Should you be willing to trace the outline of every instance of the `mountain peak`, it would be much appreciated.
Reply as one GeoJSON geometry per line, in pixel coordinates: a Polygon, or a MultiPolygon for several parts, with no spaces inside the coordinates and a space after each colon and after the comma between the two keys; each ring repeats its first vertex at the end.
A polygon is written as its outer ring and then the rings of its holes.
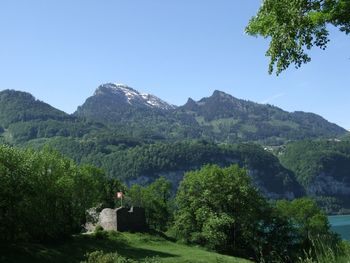
{"type": "Polygon", "coordinates": [[[231,95],[229,94],[219,90],[215,90],[212,95],[211,97],[218,98],[234,99],[236,99],[231,95]]]}
{"type": "Polygon", "coordinates": [[[176,107],[170,104],[169,104],[157,97],[153,95],[145,93],[140,92],[132,88],[125,84],[115,83],[107,83],[99,86],[95,91],[94,96],[105,95],[110,95],[117,96],[121,98],[130,105],[137,106],[152,108],[156,108],[164,110],[170,110],[176,107]]]}
{"type": "Polygon", "coordinates": [[[183,105],[193,105],[197,104],[196,101],[189,97],[187,100],[187,102],[183,105]]]}
{"type": "Polygon", "coordinates": [[[224,95],[229,95],[224,92],[219,90],[214,90],[213,95],[212,93],[213,96],[224,95]]]}
{"type": "Polygon", "coordinates": [[[103,84],[98,87],[95,92],[94,95],[101,95],[110,93],[114,93],[113,94],[122,92],[127,93],[132,93],[138,94],[138,92],[127,85],[126,84],[114,83],[105,83],[107,84],[103,84]]]}
{"type": "Polygon", "coordinates": [[[198,105],[196,104],[198,103],[191,98],[188,98],[188,99],[185,105],[182,106],[182,108],[184,108],[188,110],[192,110],[196,109],[198,105]]]}

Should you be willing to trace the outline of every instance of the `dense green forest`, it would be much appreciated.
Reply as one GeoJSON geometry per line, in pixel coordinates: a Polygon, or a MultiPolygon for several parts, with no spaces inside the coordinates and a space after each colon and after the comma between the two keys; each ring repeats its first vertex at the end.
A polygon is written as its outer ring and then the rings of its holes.
{"type": "MultiPolygon", "coordinates": [[[[2,224],[0,228],[0,240],[1,248],[9,244],[15,245],[25,242],[63,242],[73,234],[80,233],[86,220],[86,210],[91,207],[116,207],[115,192],[122,190],[129,205],[142,205],[146,210],[146,217],[150,230],[167,231],[168,235],[189,244],[197,244],[218,252],[268,262],[294,262],[298,259],[323,254],[320,249],[326,247],[334,251],[336,258],[346,253],[339,237],[331,232],[326,215],[319,209],[314,201],[306,198],[289,201],[268,202],[254,186],[246,170],[235,165],[224,168],[214,165],[207,165],[199,170],[186,173],[174,199],[171,194],[170,182],[162,177],[146,187],[135,185],[129,189],[119,181],[107,177],[101,170],[91,166],[80,166],[56,152],[46,149],[37,151],[1,146],[0,150],[1,188],[0,217],[2,224]],[[322,242],[322,248],[316,242],[322,242]]],[[[101,239],[108,238],[109,234],[97,228],[95,237],[101,239]]],[[[99,257],[105,258],[103,252],[99,257]]]]}
{"type": "Polygon", "coordinates": [[[283,165],[294,172],[299,183],[304,186],[307,194],[314,196],[330,210],[337,207],[350,208],[349,198],[350,190],[350,179],[349,175],[350,167],[350,141],[346,140],[324,140],[322,141],[303,141],[290,143],[278,150],[277,153],[283,165]]]}
{"type": "Polygon", "coordinates": [[[203,141],[186,141],[170,143],[164,142],[147,143],[128,139],[112,139],[102,138],[92,141],[82,141],[69,138],[58,137],[47,141],[37,141],[30,144],[33,147],[39,148],[45,145],[55,149],[81,163],[93,164],[105,170],[108,175],[114,178],[117,178],[129,184],[135,183],[144,184],[150,183],[160,176],[166,176],[173,184],[175,189],[181,180],[183,175],[187,171],[200,168],[203,164],[209,164],[213,163],[222,166],[227,166],[235,162],[248,169],[257,186],[268,196],[272,198],[291,198],[303,195],[304,191],[300,185],[296,180],[293,173],[281,165],[276,157],[258,145],[252,144],[220,145],[203,141]]]}

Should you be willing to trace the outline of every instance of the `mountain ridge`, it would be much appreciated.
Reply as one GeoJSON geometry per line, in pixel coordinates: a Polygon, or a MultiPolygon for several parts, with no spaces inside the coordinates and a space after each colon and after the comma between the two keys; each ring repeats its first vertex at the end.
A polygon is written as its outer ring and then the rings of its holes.
{"type": "MultiPolygon", "coordinates": [[[[107,93],[100,89],[92,97],[88,98],[85,106],[95,118],[77,114],[69,115],[41,101],[37,100],[29,93],[8,90],[0,92],[0,142],[16,146],[39,148],[46,146],[56,150],[82,164],[92,164],[105,170],[109,176],[121,179],[127,183],[151,182],[160,176],[165,176],[176,185],[186,171],[200,168],[203,164],[214,163],[224,166],[235,163],[247,169],[254,183],[264,195],[270,198],[293,198],[304,194],[304,190],[313,189],[320,186],[327,190],[328,182],[337,182],[337,189],[344,189],[350,185],[339,183],[336,173],[327,173],[327,177],[323,178],[322,173],[314,174],[316,179],[306,186],[299,184],[305,176],[292,166],[293,171],[284,168],[277,159],[269,152],[269,148],[273,149],[275,145],[284,145],[292,140],[313,139],[320,140],[324,138],[332,142],[345,139],[344,129],[328,122],[320,116],[312,113],[297,112],[289,113],[277,107],[238,99],[224,92],[216,91],[210,96],[197,101],[190,99],[185,105],[168,110],[150,107],[144,104],[144,98],[135,102],[142,104],[136,107],[132,97],[129,105],[126,92],[132,92],[142,97],[138,91],[129,89],[115,93],[107,89],[107,93]],[[256,145],[257,142],[265,147],[256,145]],[[116,107],[114,112],[111,107],[116,107]]],[[[314,193],[318,196],[325,193],[333,198],[334,193],[323,191],[314,193]]],[[[332,156],[337,162],[339,153],[332,156]]],[[[325,204],[333,209],[333,204],[325,204]]]]}
{"type": "Polygon", "coordinates": [[[149,104],[146,97],[137,91],[125,85],[107,83],[99,87],[93,96],[89,97],[77,110],[74,115],[105,124],[111,127],[122,126],[127,129],[141,129],[154,134],[158,137],[174,140],[181,139],[196,139],[200,138],[217,142],[231,143],[253,141],[269,145],[282,144],[290,140],[296,140],[312,138],[333,138],[347,134],[346,130],[316,114],[299,111],[289,113],[275,106],[262,104],[236,98],[229,94],[218,90],[214,91],[211,96],[195,101],[189,98],[186,104],[176,107],[152,95],[159,106],[155,107],[149,104]]]}
{"type": "Polygon", "coordinates": [[[189,98],[186,104],[179,106],[172,105],[153,95],[140,92],[124,84],[105,83],[99,86],[91,96],[72,114],[67,114],[43,102],[37,100],[29,93],[13,91],[9,92],[8,90],[0,92],[0,98],[7,97],[0,102],[0,107],[2,111],[3,121],[0,117],[0,126],[5,126],[12,122],[36,119],[52,120],[60,121],[60,119],[75,121],[83,120],[101,124],[113,130],[118,129],[127,134],[131,133],[138,137],[147,135],[153,138],[160,138],[173,140],[192,139],[202,139],[225,143],[248,142],[252,141],[267,145],[279,145],[292,140],[323,138],[335,138],[347,135],[348,131],[316,114],[301,111],[289,112],[275,106],[267,104],[261,104],[247,100],[243,100],[221,91],[215,90],[210,97],[205,97],[197,101],[189,98]],[[43,113],[34,118],[32,112],[42,112],[44,108],[51,112],[48,116],[43,113]],[[9,120],[8,115],[23,116],[9,120]],[[16,113],[7,114],[11,109],[16,109],[16,113]]]}

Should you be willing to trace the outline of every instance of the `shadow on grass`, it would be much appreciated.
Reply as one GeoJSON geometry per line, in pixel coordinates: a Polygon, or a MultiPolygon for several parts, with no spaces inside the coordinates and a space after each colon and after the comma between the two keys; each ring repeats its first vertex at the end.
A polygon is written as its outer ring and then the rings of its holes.
{"type": "Polygon", "coordinates": [[[149,230],[148,233],[155,236],[158,236],[168,241],[172,242],[176,242],[176,239],[165,234],[165,233],[155,230],[149,230]]]}
{"type": "Polygon", "coordinates": [[[118,234],[113,235],[107,235],[103,237],[96,237],[92,235],[80,235],[75,237],[60,244],[43,245],[31,244],[9,245],[0,245],[0,262],[17,263],[35,263],[47,263],[51,262],[54,263],[65,262],[70,263],[82,261],[86,259],[85,255],[96,250],[100,250],[106,253],[117,253],[128,258],[136,260],[141,260],[147,257],[154,257],[156,256],[160,258],[173,257],[177,257],[177,255],[132,246],[126,238],[118,234]]]}

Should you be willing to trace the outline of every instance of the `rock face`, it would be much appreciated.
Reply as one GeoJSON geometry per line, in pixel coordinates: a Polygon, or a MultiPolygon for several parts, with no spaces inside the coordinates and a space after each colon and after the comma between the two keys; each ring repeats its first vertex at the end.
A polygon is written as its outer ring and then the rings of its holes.
{"type": "MultiPolygon", "coordinates": [[[[106,208],[101,211],[98,217],[97,225],[102,226],[104,230],[110,231],[114,230],[115,231],[123,231],[142,232],[146,231],[147,227],[145,215],[145,209],[138,207],[132,207],[128,209],[124,207],[119,208],[115,209],[106,208]]],[[[93,226],[96,227],[96,225],[93,226]]]]}

